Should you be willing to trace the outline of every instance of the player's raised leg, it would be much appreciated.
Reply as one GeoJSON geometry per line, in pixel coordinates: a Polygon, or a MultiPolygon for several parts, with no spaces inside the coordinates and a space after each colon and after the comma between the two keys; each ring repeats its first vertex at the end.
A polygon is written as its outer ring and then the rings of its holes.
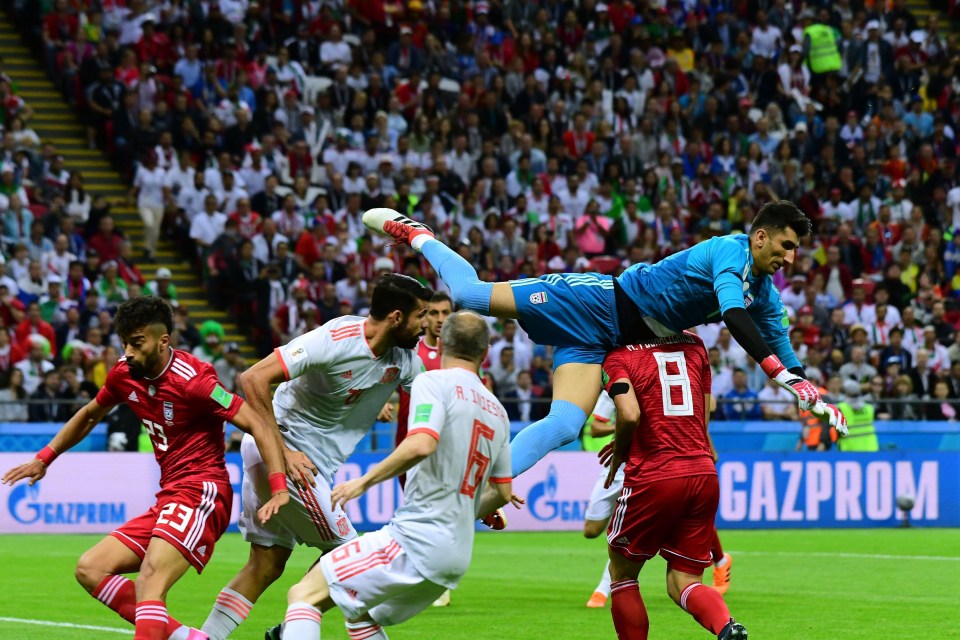
{"type": "Polygon", "coordinates": [[[140,568],[140,572],[136,580],[136,607],[135,640],[166,640],[169,636],[168,628],[170,620],[165,601],[168,590],[182,577],[192,565],[184,556],[183,552],[165,539],[154,537],[150,542],[140,568]]]}
{"type": "Polygon", "coordinates": [[[248,616],[254,604],[269,586],[279,579],[293,550],[282,546],[263,546],[252,542],[248,562],[241,570],[221,591],[202,629],[211,640],[222,640],[228,637],[248,616]]]}
{"type": "MultiPolygon", "coordinates": [[[[554,373],[554,383],[553,400],[547,416],[525,428],[515,437],[511,444],[512,476],[516,477],[533,466],[549,452],[576,439],[582,426],[595,405],[601,389],[601,354],[596,363],[568,362],[557,367],[554,373]]],[[[557,359],[566,348],[557,349],[557,359]]]]}
{"type": "Polygon", "coordinates": [[[451,288],[451,297],[457,306],[486,315],[516,318],[517,309],[509,283],[492,283],[480,281],[473,266],[451,248],[436,239],[433,233],[427,226],[417,222],[391,209],[374,207],[363,214],[363,223],[372,230],[391,236],[399,242],[407,243],[416,251],[422,253],[447,286],[451,288]]]}

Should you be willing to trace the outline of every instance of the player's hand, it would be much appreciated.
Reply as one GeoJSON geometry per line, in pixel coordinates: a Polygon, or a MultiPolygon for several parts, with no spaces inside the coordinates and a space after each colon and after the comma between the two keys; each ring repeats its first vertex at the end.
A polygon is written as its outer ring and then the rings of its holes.
{"type": "Polygon", "coordinates": [[[619,469],[623,462],[623,460],[615,448],[609,462],[609,470],[604,485],[604,489],[609,489],[614,484],[616,475],[617,475],[619,469]]]}
{"type": "Polygon", "coordinates": [[[516,509],[520,509],[522,505],[526,504],[525,500],[515,494],[511,493],[510,502],[516,509]]]}
{"type": "Polygon", "coordinates": [[[836,406],[821,401],[811,410],[815,415],[827,418],[831,427],[835,428],[840,436],[847,436],[848,430],[846,419],[836,406]]]}
{"type": "Polygon", "coordinates": [[[275,514],[279,512],[280,508],[289,502],[290,496],[288,491],[281,491],[272,495],[271,499],[258,510],[258,517],[262,524],[266,524],[275,514]]]}
{"type": "Polygon", "coordinates": [[[598,453],[598,458],[602,466],[607,467],[610,465],[610,462],[614,452],[614,443],[615,442],[611,441],[604,445],[598,453]]]}
{"type": "Polygon", "coordinates": [[[383,407],[377,417],[377,420],[381,422],[393,422],[393,405],[391,402],[387,402],[383,407]]]}
{"type": "Polygon", "coordinates": [[[39,459],[34,459],[22,464],[6,472],[2,478],[2,483],[11,485],[24,478],[29,479],[29,486],[33,485],[44,477],[48,467],[39,459]]]}
{"type": "Polygon", "coordinates": [[[797,397],[798,406],[801,411],[810,410],[822,402],[818,389],[813,383],[789,371],[776,356],[771,354],[760,363],[761,369],[773,380],[797,397]]]}
{"type": "Polygon", "coordinates": [[[284,454],[285,466],[288,477],[301,487],[312,486],[317,486],[314,477],[318,472],[317,468],[304,453],[286,448],[285,447],[284,454]]]}
{"type": "Polygon", "coordinates": [[[362,495],[366,490],[366,482],[362,477],[346,481],[336,486],[331,493],[331,504],[334,509],[343,508],[347,501],[354,499],[362,495]]]}

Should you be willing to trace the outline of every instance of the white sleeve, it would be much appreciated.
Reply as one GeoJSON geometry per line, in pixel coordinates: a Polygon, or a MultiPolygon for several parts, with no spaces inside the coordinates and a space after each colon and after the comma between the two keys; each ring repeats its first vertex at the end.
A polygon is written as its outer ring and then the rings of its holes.
{"type": "Polygon", "coordinates": [[[509,432],[509,423],[507,423],[506,429],[507,433],[507,437],[505,438],[499,451],[494,453],[492,467],[489,480],[495,483],[503,483],[512,481],[512,468],[509,432]]]}
{"type": "Polygon", "coordinates": [[[318,369],[322,370],[328,366],[330,355],[333,351],[329,334],[323,327],[319,327],[294,339],[285,345],[275,349],[275,353],[282,366],[287,380],[295,379],[310,370],[318,369]]]}
{"type": "Polygon", "coordinates": [[[439,440],[446,418],[446,409],[444,395],[440,379],[436,376],[421,375],[417,377],[411,387],[410,410],[410,418],[408,430],[408,436],[420,432],[426,433],[439,440]]]}
{"type": "Polygon", "coordinates": [[[604,422],[609,422],[615,410],[615,404],[604,389],[601,392],[593,411],[592,416],[604,422]]]}

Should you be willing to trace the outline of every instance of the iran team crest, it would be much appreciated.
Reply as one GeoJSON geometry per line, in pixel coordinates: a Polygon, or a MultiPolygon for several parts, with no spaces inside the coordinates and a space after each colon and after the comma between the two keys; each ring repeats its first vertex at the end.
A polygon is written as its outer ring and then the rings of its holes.
{"type": "Polygon", "coordinates": [[[168,423],[174,421],[174,408],[173,403],[168,401],[163,401],[163,414],[164,418],[168,423]]]}
{"type": "Polygon", "coordinates": [[[382,384],[386,384],[392,382],[397,379],[400,369],[397,367],[388,367],[385,371],[380,381],[382,384]]]}

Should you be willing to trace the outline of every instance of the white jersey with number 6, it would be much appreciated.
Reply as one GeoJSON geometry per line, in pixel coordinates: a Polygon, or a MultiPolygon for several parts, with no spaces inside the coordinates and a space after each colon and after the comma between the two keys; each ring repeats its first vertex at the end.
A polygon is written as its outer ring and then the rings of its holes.
{"type": "Polygon", "coordinates": [[[380,411],[398,385],[408,389],[422,368],[422,362],[413,350],[394,347],[375,357],[368,344],[364,332],[366,319],[355,316],[344,316],[330,321],[276,349],[275,353],[284,370],[287,381],[279,386],[273,398],[273,405],[277,423],[281,426],[284,439],[291,447],[306,454],[330,483],[338,469],[354,450],[357,444],[370,429],[380,411]]]}
{"type": "Polygon", "coordinates": [[[468,569],[472,553],[475,521],[478,516],[481,495],[487,482],[510,482],[509,419],[501,403],[486,388],[476,374],[460,367],[423,373],[416,378],[411,391],[409,435],[425,433],[439,440],[436,451],[408,472],[403,505],[396,512],[389,526],[392,537],[398,541],[417,569],[428,580],[452,589],[468,569]]]}

